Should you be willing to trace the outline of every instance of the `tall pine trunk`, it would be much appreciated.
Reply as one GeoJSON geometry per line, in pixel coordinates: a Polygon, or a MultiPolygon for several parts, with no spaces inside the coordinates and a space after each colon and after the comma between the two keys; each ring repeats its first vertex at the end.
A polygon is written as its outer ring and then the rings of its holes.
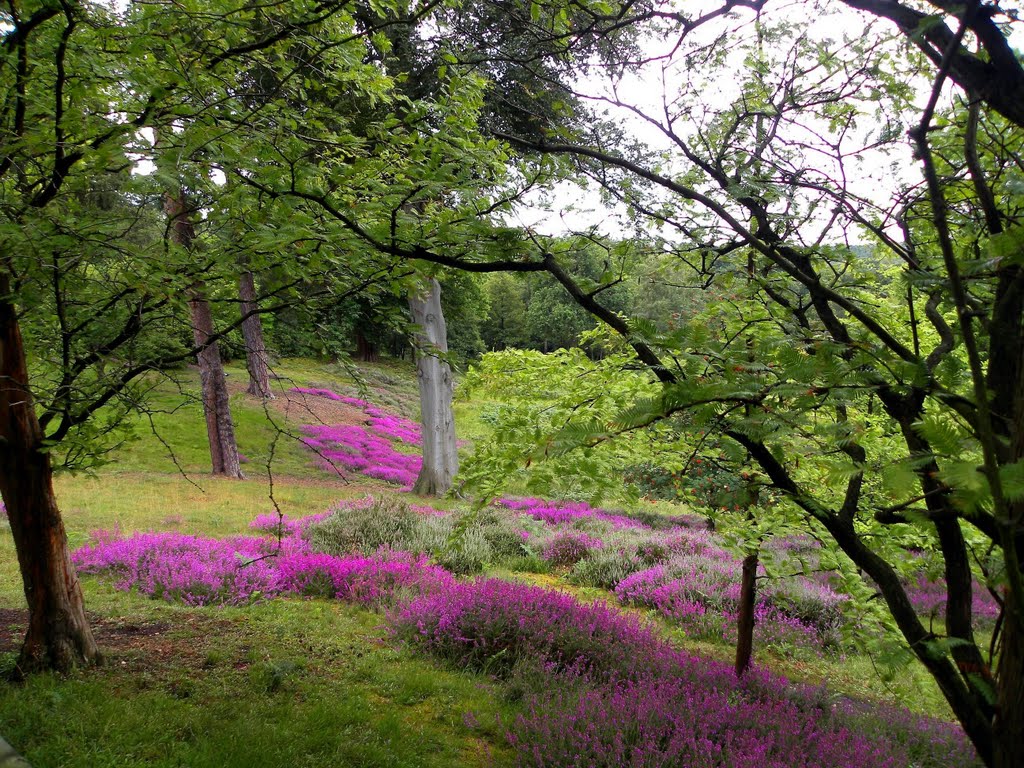
{"type": "MultiPolygon", "coordinates": [[[[197,360],[200,375],[202,400],[207,427],[213,474],[242,479],[244,476],[241,471],[224,371],[216,341],[211,341],[214,331],[211,311],[204,294],[204,286],[200,281],[191,286],[189,300],[195,346],[199,349],[197,360]]],[[[170,235],[174,242],[188,251],[192,250],[195,234],[183,191],[165,195],[165,211],[169,219],[170,235]]]]}
{"type": "Polygon", "coordinates": [[[0,490],[7,512],[17,554],[29,616],[29,624],[17,664],[21,674],[44,669],[66,671],[77,665],[100,662],[101,655],[85,614],[82,591],[70,557],[66,533],[53,490],[50,457],[43,444],[43,433],[35,412],[29,382],[26,357],[15,306],[6,298],[11,292],[9,277],[0,273],[0,490]]]}
{"type": "Polygon", "coordinates": [[[416,334],[417,370],[421,409],[421,423],[423,442],[423,465],[413,489],[416,494],[441,496],[451,489],[458,468],[458,460],[452,404],[453,382],[450,366],[442,358],[448,351],[446,326],[440,302],[441,289],[437,279],[431,279],[425,292],[410,292],[409,304],[413,320],[419,328],[416,334]]]}
{"type": "Polygon", "coordinates": [[[245,269],[239,277],[239,294],[243,319],[241,327],[245,345],[249,379],[248,394],[271,400],[274,396],[270,388],[266,346],[264,340],[260,315],[255,312],[258,308],[253,272],[245,269]]]}

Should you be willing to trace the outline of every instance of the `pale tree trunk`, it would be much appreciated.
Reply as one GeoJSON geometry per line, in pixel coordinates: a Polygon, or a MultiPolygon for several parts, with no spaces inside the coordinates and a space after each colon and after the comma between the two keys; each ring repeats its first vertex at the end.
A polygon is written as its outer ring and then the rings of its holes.
{"type": "Polygon", "coordinates": [[[0,768],[31,768],[29,762],[23,757],[0,735],[0,768]]]}
{"type": "Polygon", "coordinates": [[[21,674],[44,669],[66,671],[77,665],[98,663],[101,656],[85,613],[82,591],[71,560],[64,526],[53,490],[50,458],[43,445],[43,433],[35,411],[29,383],[26,357],[15,306],[1,297],[10,296],[11,288],[8,276],[0,273],[0,494],[6,507],[18,559],[29,616],[29,624],[16,667],[21,674]]]}
{"type": "Polygon", "coordinates": [[[246,351],[247,367],[249,378],[248,394],[267,399],[275,398],[270,387],[266,348],[263,335],[260,315],[255,312],[258,308],[253,272],[246,270],[239,277],[239,293],[243,320],[241,325],[246,351]]]}
{"type": "MultiPolygon", "coordinates": [[[[195,345],[199,350],[197,360],[200,373],[202,399],[207,428],[213,474],[240,479],[244,477],[241,471],[224,371],[216,341],[210,340],[214,333],[211,310],[203,294],[203,283],[197,282],[191,286],[189,300],[195,345]]],[[[165,211],[170,221],[170,235],[173,241],[187,250],[192,250],[195,233],[183,192],[165,195],[165,211]]]]}
{"type": "Polygon", "coordinates": [[[453,384],[451,368],[443,358],[447,351],[446,326],[440,302],[441,289],[437,279],[431,279],[425,291],[409,293],[409,304],[413,320],[418,327],[415,337],[423,446],[423,465],[413,489],[419,495],[442,495],[448,492],[458,471],[458,461],[452,404],[453,384]]]}

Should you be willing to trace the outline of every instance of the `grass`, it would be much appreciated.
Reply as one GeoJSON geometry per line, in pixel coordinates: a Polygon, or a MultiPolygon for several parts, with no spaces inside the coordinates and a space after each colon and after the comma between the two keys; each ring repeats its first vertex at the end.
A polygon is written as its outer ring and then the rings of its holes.
{"type": "MultiPolygon", "coordinates": [[[[118,591],[100,578],[83,580],[87,607],[107,656],[106,665],[60,678],[44,674],[18,686],[0,682],[0,732],[40,768],[51,766],[390,766],[507,765],[512,761],[501,728],[518,711],[487,678],[440,667],[391,644],[378,613],[321,600],[278,599],[241,608],[199,609],[169,604],[118,591]]],[[[210,478],[196,374],[184,370],[179,385],[163,379],[154,389],[156,439],[146,421],[136,424],[137,439],[112,456],[113,462],[93,476],[58,476],[56,487],[72,547],[84,543],[93,529],[166,530],[220,536],[243,533],[254,515],[273,510],[270,481],[260,469],[274,444],[273,500],[292,518],[322,511],[337,501],[384,488],[371,482],[351,487],[314,469],[299,442],[278,434],[274,410],[240,393],[231,399],[240,449],[249,457],[247,482],[210,478]]],[[[758,648],[757,660],[796,680],[827,683],[832,691],[897,702],[921,713],[949,717],[948,709],[930,679],[914,665],[886,684],[867,657],[805,660],[758,648]]],[[[363,367],[358,382],[345,367],[291,359],[277,368],[278,386],[326,387],[364,397],[407,416],[416,416],[416,389],[410,364],[392,363],[363,367]]],[[[10,531],[0,522],[0,650],[0,674],[11,669],[21,627],[15,618],[25,605],[10,531]]],[[[491,573],[572,592],[582,600],[614,600],[603,590],[574,588],[555,574],[491,573]]],[[[732,656],[729,646],[690,640],[652,614],[644,614],[662,625],[667,636],[690,651],[726,661],[732,656]]],[[[477,439],[486,434],[479,403],[462,400],[456,405],[461,437],[477,439]]],[[[242,382],[245,371],[229,365],[231,379],[242,382]]]]}
{"type": "Polygon", "coordinates": [[[380,617],[360,609],[323,601],[277,600],[240,609],[188,609],[117,592],[90,579],[86,596],[91,609],[104,619],[95,624],[109,651],[105,666],[64,677],[36,676],[22,686],[0,685],[0,718],[5,736],[39,768],[50,766],[261,766],[282,765],[397,766],[504,765],[510,759],[498,733],[500,718],[510,717],[508,705],[479,677],[441,669],[391,646],[380,627],[380,617]]]}
{"type": "MultiPolygon", "coordinates": [[[[275,600],[235,609],[195,609],[119,592],[102,579],[83,579],[86,603],[107,663],[63,678],[42,674],[23,684],[0,683],[0,732],[38,768],[124,766],[500,766],[511,762],[499,725],[515,711],[484,678],[438,667],[394,646],[386,636],[380,616],[363,609],[320,600],[275,600]]],[[[137,439],[111,456],[112,461],[94,476],[57,476],[56,488],[71,546],[80,546],[94,529],[169,530],[220,536],[246,532],[253,516],[273,510],[269,481],[258,471],[276,431],[261,403],[244,395],[233,395],[232,404],[240,450],[251,459],[245,466],[249,481],[210,478],[196,374],[183,370],[175,381],[159,380],[153,393],[155,437],[147,420],[136,424],[137,439]]],[[[362,495],[372,483],[353,487],[310,468],[309,456],[297,441],[281,437],[274,453],[274,497],[283,512],[294,518],[321,511],[340,499],[362,495]]],[[[386,364],[364,368],[362,385],[338,368],[290,360],[277,370],[281,387],[323,385],[363,392],[408,415],[416,392],[409,365],[386,364]]],[[[0,522],[0,644],[0,674],[11,671],[22,628],[24,600],[10,529],[0,522]]],[[[229,365],[228,374],[238,382],[245,372],[229,365]]]]}

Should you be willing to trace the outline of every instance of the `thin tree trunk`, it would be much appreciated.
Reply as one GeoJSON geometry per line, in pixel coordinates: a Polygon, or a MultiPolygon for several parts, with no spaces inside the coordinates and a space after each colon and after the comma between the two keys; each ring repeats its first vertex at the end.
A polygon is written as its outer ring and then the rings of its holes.
{"type": "Polygon", "coordinates": [[[202,350],[196,355],[200,374],[202,399],[208,434],[213,474],[243,479],[233,427],[225,375],[217,343],[209,341],[214,332],[209,304],[202,295],[202,284],[193,286],[192,297],[189,302],[192,316],[194,344],[202,350]]]}
{"type": "Polygon", "coordinates": [[[270,387],[266,348],[263,335],[260,315],[256,313],[257,302],[253,272],[245,269],[239,277],[239,294],[243,319],[241,327],[245,344],[249,379],[248,394],[267,399],[275,398],[270,387]]]}
{"type": "Polygon", "coordinates": [[[65,530],[53,490],[49,453],[44,450],[42,430],[35,412],[30,388],[25,352],[15,307],[3,298],[11,294],[8,275],[0,274],[0,492],[6,508],[18,558],[29,615],[29,625],[16,665],[21,674],[44,669],[66,671],[77,665],[99,663],[101,655],[85,614],[82,591],[70,557],[65,530]]]}
{"type": "Polygon", "coordinates": [[[753,649],[753,633],[755,622],[756,584],[756,576],[759,559],[758,552],[746,555],[742,563],[741,590],[739,601],[737,624],[738,635],[737,640],[735,662],[735,675],[740,678],[750,667],[753,649]]]}
{"type": "Polygon", "coordinates": [[[409,304],[413,320],[420,328],[416,333],[417,371],[420,397],[423,446],[423,465],[413,489],[415,493],[425,495],[443,495],[451,488],[458,469],[458,460],[452,404],[453,383],[451,369],[442,357],[447,351],[446,326],[440,302],[441,288],[437,280],[431,278],[427,292],[409,294],[409,304]]]}
{"type": "MultiPolygon", "coordinates": [[[[210,340],[214,333],[211,310],[203,294],[203,284],[198,282],[190,287],[189,303],[192,319],[194,344],[200,350],[196,356],[200,374],[202,399],[207,428],[213,474],[243,479],[235,439],[225,376],[217,343],[210,340]]],[[[191,251],[195,235],[183,191],[176,194],[165,194],[164,206],[170,222],[170,235],[173,241],[187,250],[191,251]]]]}

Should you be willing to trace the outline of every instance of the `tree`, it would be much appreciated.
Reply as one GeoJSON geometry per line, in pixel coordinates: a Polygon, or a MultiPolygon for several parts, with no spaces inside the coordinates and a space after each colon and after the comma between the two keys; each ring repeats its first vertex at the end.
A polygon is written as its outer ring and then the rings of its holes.
{"type": "Polygon", "coordinates": [[[445,357],[448,353],[447,330],[441,307],[441,288],[437,279],[430,279],[426,290],[410,290],[409,303],[413,321],[417,327],[414,338],[417,356],[417,375],[420,398],[423,464],[413,488],[413,492],[424,495],[443,495],[450,490],[458,470],[458,459],[452,403],[453,391],[453,379],[451,369],[445,357]]]}
{"type": "Polygon", "coordinates": [[[87,621],[52,485],[53,464],[73,468],[98,463],[105,448],[123,438],[125,415],[135,409],[143,392],[138,383],[148,373],[201,352],[224,328],[200,344],[163,341],[179,316],[188,287],[212,276],[209,264],[179,259],[146,231],[159,209],[161,190],[129,173],[137,156],[151,153],[139,129],[209,109],[195,96],[224,97],[233,68],[245,68],[281,42],[322,25],[341,11],[345,3],[296,3],[264,31],[250,32],[231,18],[238,9],[226,3],[194,15],[177,6],[135,6],[121,14],[96,5],[61,2],[12,6],[4,12],[0,60],[3,100],[0,121],[0,488],[11,524],[29,612],[29,626],[17,663],[21,672],[95,662],[100,655],[87,621]],[[104,208],[103,198],[120,197],[116,208],[104,208]],[[104,189],[110,179],[121,195],[104,189]]]}
{"type": "MultiPolygon", "coordinates": [[[[200,386],[213,474],[238,479],[243,478],[235,436],[225,375],[216,338],[210,305],[204,294],[204,284],[200,280],[188,287],[190,315],[200,377],[200,386]]],[[[196,233],[184,190],[164,194],[164,208],[168,218],[168,229],[171,241],[189,256],[193,255],[196,233]]],[[[249,305],[255,305],[254,299],[249,305]]]]}
{"type": "Polygon", "coordinates": [[[877,23],[855,39],[835,41],[817,35],[800,19],[773,17],[771,3],[724,3],[698,17],[628,5],[620,19],[661,23],[668,54],[652,55],[666,87],[656,110],[625,100],[629,84],[618,83],[596,98],[635,116],[662,136],[658,150],[630,147],[600,130],[551,132],[541,139],[500,132],[514,147],[564,158],[666,234],[662,252],[694,266],[692,277],[718,292],[719,301],[672,333],[628,321],[605,306],[599,291],[553,251],[504,265],[432,253],[435,262],[475,270],[546,271],[575,301],[624,337],[661,385],[661,393],[601,425],[573,425],[551,441],[586,445],[686,412],[696,427],[722,436],[726,462],[759,466],[758,482],[784,496],[787,510],[835,546],[837,567],[847,562],[850,587],[866,598],[876,591],[910,652],[929,670],[986,764],[1002,767],[1024,764],[1024,597],[1021,558],[1024,553],[1024,393],[1020,388],[1024,343],[1024,271],[1021,267],[1019,188],[1022,66],[1006,40],[998,6],[932,4],[930,14],[896,3],[847,2],[890,20],[939,68],[931,87],[921,63],[877,23]],[[901,578],[908,547],[923,544],[942,560],[947,586],[945,626],[932,627],[913,611],[901,578]],[[923,188],[883,173],[861,186],[850,181],[873,170],[859,158],[910,155],[901,138],[908,123],[926,175],[923,188]],[[971,625],[971,590],[978,571],[1005,606],[994,644],[985,648],[971,625]],[[946,78],[962,86],[968,98],[936,111],[946,78]],[[726,104],[701,100],[723,82],[737,82],[726,104]],[[725,27],[728,12],[748,8],[748,24],[725,27]],[[915,91],[932,94],[923,112],[914,114],[915,91]],[[871,242],[871,259],[849,245],[871,242]]]}
{"type": "Polygon", "coordinates": [[[245,345],[247,368],[250,377],[247,393],[265,400],[275,398],[270,386],[270,378],[268,364],[268,354],[259,313],[254,274],[249,270],[244,268],[239,277],[239,287],[240,309],[243,318],[241,326],[245,345]]]}

